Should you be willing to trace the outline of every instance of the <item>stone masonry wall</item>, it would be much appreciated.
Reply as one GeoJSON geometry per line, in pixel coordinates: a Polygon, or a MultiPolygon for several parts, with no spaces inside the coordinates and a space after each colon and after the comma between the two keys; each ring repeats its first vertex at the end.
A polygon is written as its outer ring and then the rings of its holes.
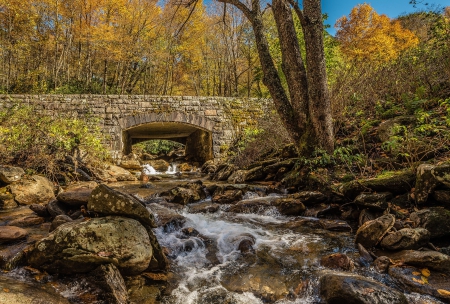
{"type": "Polygon", "coordinates": [[[104,144],[108,147],[114,157],[120,157],[123,151],[122,132],[125,127],[123,122],[127,121],[126,128],[143,122],[136,117],[148,117],[144,124],[154,117],[158,121],[169,121],[170,117],[184,117],[177,122],[182,122],[203,127],[198,125],[198,121],[207,121],[211,129],[213,144],[214,159],[220,158],[224,149],[230,145],[243,129],[255,123],[258,118],[272,109],[272,100],[264,99],[232,98],[218,97],[166,96],[126,95],[0,95],[0,108],[9,107],[16,102],[23,102],[34,106],[43,113],[54,116],[63,115],[68,115],[72,117],[94,117],[98,119],[99,126],[106,137],[104,144]]]}

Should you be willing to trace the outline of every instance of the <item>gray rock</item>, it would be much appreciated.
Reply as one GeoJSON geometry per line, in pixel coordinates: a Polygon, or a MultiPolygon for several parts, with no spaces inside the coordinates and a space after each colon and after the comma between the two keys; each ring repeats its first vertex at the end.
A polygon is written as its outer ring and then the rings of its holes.
{"type": "Polygon", "coordinates": [[[446,207],[450,207],[450,191],[446,190],[435,190],[433,194],[433,199],[435,200],[446,207]]]}
{"type": "Polygon", "coordinates": [[[348,232],[353,231],[351,227],[346,221],[342,220],[322,219],[320,219],[319,222],[320,226],[324,229],[330,231],[344,232],[348,232]]]}
{"type": "Polygon", "coordinates": [[[386,236],[382,240],[380,244],[383,248],[390,250],[398,250],[417,249],[425,245],[429,242],[430,238],[430,233],[427,229],[421,228],[404,228],[386,236]]]}
{"type": "Polygon", "coordinates": [[[14,241],[19,240],[25,238],[28,234],[28,232],[24,229],[18,227],[12,226],[0,226],[0,244],[14,241]]]}
{"type": "Polygon", "coordinates": [[[388,208],[388,203],[393,197],[392,193],[387,192],[383,192],[381,193],[362,193],[355,198],[354,202],[359,206],[364,207],[375,210],[384,210],[388,208]]]}
{"type": "Polygon", "coordinates": [[[382,284],[378,282],[362,276],[346,273],[325,273],[320,279],[320,294],[325,303],[334,304],[346,303],[357,304],[383,304],[387,303],[394,304],[408,304],[407,300],[403,293],[382,284]]]}
{"type": "Polygon", "coordinates": [[[427,229],[430,233],[430,239],[445,237],[446,236],[450,236],[450,211],[443,208],[434,207],[432,208],[425,209],[412,213],[409,218],[415,223],[416,227],[421,227],[427,229]]]}
{"type": "Polygon", "coordinates": [[[436,167],[429,164],[420,164],[417,169],[416,184],[415,186],[414,197],[417,204],[421,204],[425,203],[428,199],[429,194],[432,193],[438,184],[438,182],[434,176],[433,177],[432,170],[436,167]]]}
{"type": "Polygon", "coordinates": [[[293,198],[298,199],[306,206],[310,206],[326,202],[328,198],[323,193],[316,191],[303,191],[287,196],[293,198]]]}
{"type": "Polygon", "coordinates": [[[247,171],[244,178],[244,182],[248,182],[255,181],[263,180],[266,175],[264,174],[262,165],[258,167],[254,168],[247,171]]]}
{"type": "Polygon", "coordinates": [[[33,267],[53,273],[61,273],[65,274],[90,272],[100,265],[113,263],[124,275],[133,275],[143,272],[149,265],[153,252],[147,231],[138,221],[129,218],[108,216],[101,218],[95,218],[82,222],[71,222],[60,226],[47,237],[37,242],[28,254],[28,261],[33,267]]]}
{"type": "Polygon", "coordinates": [[[395,216],[388,214],[380,217],[374,220],[366,222],[357,230],[355,239],[355,243],[359,243],[366,248],[370,248],[378,244],[386,233],[392,228],[395,222],[395,216]]]}
{"type": "Polygon", "coordinates": [[[236,169],[237,168],[233,165],[221,165],[217,170],[213,178],[213,180],[222,181],[226,181],[232,174],[236,169]]]}
{"type": "Polygon", "coordinates": [[[46,205],[46,208],[49,214],[53,217],[55,217],[59,215],[65,215],[69,210],[69,208],[64,204],[55,199],[51,201],[46,205]]]}
{"type": "Polygon", "coordinates": [[[28,207],[39,216],[44,217],[49,217],[51,216],[49,212],[48,213],[47,205],[35,204],[33,204],[28,207]]]}
{"type": "Polygon", "coordinates": [[[88,202],[88,210],[97,213],[104,215],[112,215],[123,216],[135,219],[146,225],[148,225],[153,228],[156,228],[156,226],[153,215],[138,201],[130,195],[119,192],[105,185],[101,184],[95,188],[92,192],[88,202]]]}
{"type": "Polygon", "coordinates": [[[38,225],[42,224],[44,222],[44,218],[39,216],[33,215],[26,215],[28,216],[23,216],[10,221],[9,223],[8,221],[8,225],[12,226],[21,227],[26,227],[38,225]]]}
{"type": "Polygon", "coordinates": [[[384,142],[390,139],[391,136],[394,135],[394,129],[396,126],[403,125],[410,125],[416,122],[416,120],[415,116],[400,116],[393,118],[385,121],[380,124],[377,129],[377,135],[380,141],[384,142]]]}
{"type": "Polygon", "coordinates": [[[19,167],[5,166],[0,166],[0,181],[4,183],[9,184],[20,180],[21,178],[25,173],[23,169],[19,167]]]}
{"type": "Polygon", "coordinates": [[[212,196],[212,202],[219,204],[228,204],[235,203],[241,200],[243,196],[243,191],[240,189],[227,189],[222,187],[218,187],[214,192],[212,196]]]}
{"type": "Polygon", "coordinates": [[[324,267],[332,269],[344,270],[345,271],[350,271],[354,270],[354,264],[352,260],[346,255],[342,253],[336,253],[325,256],[324,255],[321,259],[320,264],[324,267]]]}
{"type": "Polygon", "coordinates": [[[29,178],[23,179],[9,186],[12,194],[13,194],[16,201],[20,204],[26,205],[37,204],[46,204],[53,199],[55,199],[54,191],[54,187],[52,182],[43,176],[34,175],[29,178]]]}
{"type": "Polygon", "coordinates": [[[148,207],[152,212],[155,216],[156,223],[158,227],[163,227],[163,229],[167,231],[175,229],[182,227],[185,222],[186,222],[186,218],[175,211],[160,205],[156,203],[148,204],[148,207]]]}
{"type": "Polygon", "coordinates": [[[1,303],[6,304],[23,304],[21,303],[45,304],[49,303],[54,304],[69,304],[70,302],[66,299],[60,295],[55,292],[53,288],[49,286],[47,287],[43,285],[25,283],[19,280],[15,280],[15,279],[4,276],[0,276],[0,297],[1,303]]]}
{"type": "Polygon", "coordinates": [[[189,212],[192,213],[214,213],[218,211],[220,207],[220,205],[218,204],[210,203],[204,202],[206,203],[201,203],[189,206],[189,212]]]}

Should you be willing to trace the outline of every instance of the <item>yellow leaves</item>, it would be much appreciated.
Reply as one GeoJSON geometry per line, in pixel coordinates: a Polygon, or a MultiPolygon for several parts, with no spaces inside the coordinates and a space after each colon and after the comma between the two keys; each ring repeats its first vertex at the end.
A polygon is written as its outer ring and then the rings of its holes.
{"type": "Polygon", "coordinates": [[[338,30],[337,37],[341,44],[341,49],[344,54],[351,59],[359,61],[368,60],[378,62],[385,62],[397,58],[401,51],[405,50],[418,44],[418,38],[410,31],[402,28],[399,22],[390,20],[386,15],[378,15],[369,4],[361,4],[352,9],[349,17],[342,17],[337,21],[335,26],[338,30]]]}
{"type": "Polygon", "coordinates": [[[437,290],[440,295],[445,296],[450,296],[450,291],[443,289],[439,289],[437,290]]]}
{"type": "Polygon", "coordinates": [[[431,272],[426,268],[422,269],[421,268],[420,272],[416,271],[412,272],[412,275],[416,276],[420,276],[420,279],[414,278],[413,276],[412,281],[413,281],[420,284],[425,285],[423,284],[428,284],[428,278],[431,274],[431,272]]]}
{"type": "Polygon", "coordinates": [[[430,272],[427,268],[425,268],[421,270],[422,275],[426,277],[429,277],[431,273],[430,272]]]}

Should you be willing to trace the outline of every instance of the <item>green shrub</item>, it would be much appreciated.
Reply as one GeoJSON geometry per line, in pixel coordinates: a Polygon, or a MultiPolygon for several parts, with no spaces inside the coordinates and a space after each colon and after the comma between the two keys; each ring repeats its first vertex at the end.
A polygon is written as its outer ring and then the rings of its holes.
{"type": "Polygon", "coordinates": [[[83,120],[62,115],[55,117],[39,113],[33,106],[21,103],[16,103],[11,107],[0,111],[0,159],[4,164],[17,165],[33,171],[43,173],[55,180],[57,175],[70,166],[76,171],[78,165],[84,164],[94,166],[108,158],[108,152],[102,144],[102,135],[94,120],[87,118],[83,120]]]}

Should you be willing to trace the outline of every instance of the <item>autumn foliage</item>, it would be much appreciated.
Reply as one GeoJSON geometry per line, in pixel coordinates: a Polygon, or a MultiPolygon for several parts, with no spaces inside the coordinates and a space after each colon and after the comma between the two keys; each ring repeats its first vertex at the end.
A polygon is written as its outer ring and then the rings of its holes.
{"type": "Polygon", "coordinates": [[[369,4],[361,4],[353,8],[349,16],[345,16],[339,19],[336,24],[337,32],[337,38],[341,45],[341,49],[347,58],[360,61],[365,60],[385,62],[397,58],[401,52],[417,45],[419,41],[415,34],[409,30],[402,27],[398,20],[392,20],[385,15],[378,15],[375,11],[369,4]]]}

